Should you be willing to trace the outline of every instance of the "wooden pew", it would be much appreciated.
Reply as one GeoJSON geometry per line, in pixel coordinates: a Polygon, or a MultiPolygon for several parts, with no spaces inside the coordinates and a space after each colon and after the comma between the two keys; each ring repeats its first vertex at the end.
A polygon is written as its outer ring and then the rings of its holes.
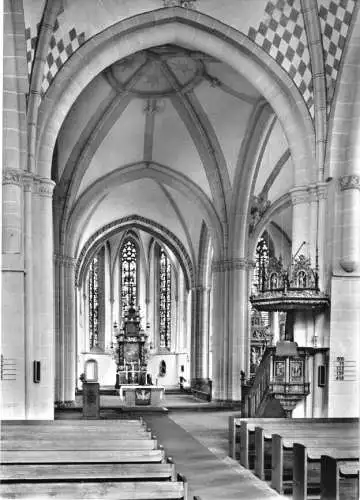
{"type": "Polygon", "coordinates": [[[163,449],[140,450],[53,450],[23,450],[11,451],[2,449],[0,452],[1,463],[6,464],[66,464],[89,463],[95,464],[106,463],[160,463],[165,461],[165,453],[163,449]]]}
{"type": "Polygon", "coordinates": [[[240,424],[239,439],[240,437],[240,463],[245,467],[253,469],[255,465],[255,427],[260,426],[269,433],[270,437],[272,433],[283,433],[287,429],[294,429],[295,427],[299,429],[305,429],[310,432],[310,430],[317,428],[318,429],[327,428],[331,423],[331,426],[337,427],[342,430],[345,428],[355,428],[358,424],[358,419],[243,419],[240,424]]]}
{"type": "Polygon", "coordinates": [[[145,424],[143,418],[141,417],[138,419],[98,419],[94,420],[82,419],[71,420],[73,419],[63,420],[1,420],[1,426],[12,426],[16,427],[23,425],[27,427],[32,426],[42,426],[40,427],[48,426],[75,427],[85,428],[86,427],[107,427],[114,426],[118,427],[131,426],[144,426],[145,424]]]}
{"type": "Polygon", "coordinates": [[[295,442],[294,447],[293,495],[293,500],[305,500],[309,492],[321,494],[321,500],[358,500],[359,496],[359,455],[358,450],[344,450],[329,448],[322,449],[307,447],[295,442]],[[325,455],[330,452],[333,456],[325,455]]]}
{"type": "Polygon", "coordinates": [[[0,495],[2,499],[16,499],[39,500],[52,498],[66,500],[90,499],[119,500],[188,500],[188,490],[186,481],[182,480],[176,481],[138,481],[116,482],[81,482],[83,483],[69,482],[37,483],[35,488],[33,483],[3,484],[0,485],[0,495]]]}
{"type": "Polygon", "coordinates": [[[87,438],[81,437],[70,439],[72,440],[66,439],[62,440],[58,439],[50,439],[50,437],[47,439],[39,440],[23,439],[19,441],[11,439],[6,439],[2,440],[2,449],[10,451],[23,450],[120,450],[149,450],[158,448],[156,439],[126,439],[108,438],[107,440],[100,438],[87,438]]]}
{"type": "MultiPolygon", "coordinates": [[[[248,448],[249,433],[254,430],[256,426],[260,426],[264,424],[279,425],[281,428],[283,424],[286,426],[292,423],[303,423],[306,425],[316,423],[316,424],[325,423],[333,423],[341,425],[354,424],[358,425],[360,419],[356,418],[347,418],[343,419],[335,418],[306,418],[302,419],[297,418],[293,419],[277,418],[252,418],[250,417],[244,418],[237,416],[229,416],[229,456],[237,460],[237,453],[243,449],[243,444],[247,450],[248,448]],[[244,421],[245,427],[242,428],[244,434],[241,434],[241,425],[244,421]]],[[[249,467],[246,464],[241,462],[244,466],[249,467]]]]}
{"type": "Polygon", "coordinates": [[[128,480],[154,480],[158,481],[165,480],[176,480],[175,467],[174,463],[136,464],[121,464],[105,463],[96,465],[80,463],[76,464],[73,463],[69,464],[23,464],[1,465],[1,483],[36,482],[42,482],[70,480],[73,481],[92,481],[107,480],[111,481],[128,480]]]}
{"type": "MultiPolygon", "coordinates": [[[[353,459],[358,459],[359,453],[359,442],[355,437],[352,439],[337,439],[332,438],[331,445],[328,438],[302,438],[302,443],[297,443],[289,439],[285,439],[281,436],[277,435],[273,435],[272,440],[272,463],[271,486],[280,493],[283,494],[286,486],[287,493],[293,490],[293,474],[296,470],[295,482],[297,486],[303,483],[303,479],[306,475],[306,481],[310,479],[311,484],[318,482],[320,485],[320,458],[322,454],[328,454],[353,459]],[[308,460],[304,458],[304,450],[306,446],[317,459],[318,466],[312,466],[308,470],[308,460]],[[295,458],[295,449],[297,453],[295,458]],[[315,477],[318,476],[318,481],[315,477]]],[[[305,493],[309,489],[306,482],[304,489],[305,493]]],[[[294,438],[295,440],[300,438],[294,438]]]]}
{"type": "Polygon", "coordinates": [[[0,434],[1,440],[11,440],[15,441],[26,440],[68,439],[75,439],[86,435],[87,439],[109,439],[110,435],[117,439],[151,439],[152,435],[150,431],[144,429],[118,429],[110,431],[105,429],[86,429],[86,431],[80,433],[79,429],[72,429],[68,428],[64,430],[56,428],[38,429],[29,431],[29,429],[22,428],[16,429],[10,429],[6,428],[1,430],[0,434]]]}
{"type": "Polygon", "coordinates": [[[126,500],[143,500],[157,499],[188,500],[188,491],[186,479],[180,476],[176,477],[174,464],[165,460],[164,450],[157,448],[157,441],[150,438],[150,433],[143,428],[140,434],[138,425],[127,427],[125,434],[120,435],[119,421],[104,432],[105,428],[92,421],[90,434],[88,424],[75,426],[66,425],[58,427],[56,423],[46,424],[45,429],[34,423],[31,427],[8,424],[2,430],[3,437],[1,455],[3,481],[0,487],[0,498],[18,498],[37,499],[53,497],[62,499],[95,498],[126,500]]]}
{"type": "MultiPolygon", "coordinates": [[[[310,441],[313,446],[315,442],[319,442],[320,447],[327,446],[329,441],[340,442],[344,443],[347,441],[352,441],[357,438],[357,429],[353,427],[339,429],[338,425],[329,424],[329,427],[322,424],[311,427],[305,426],[299,426],[297,425],[285,427],[281,429],[281,438],[290,440],[292,442],[298,440],[301,442],[310,441]]],[[[262,427],[255,427],[255,460],[254,467],[255,473],[261,480],[271,480],[272,458],[274,450],[272,430],[263,429],[262,427]]],[[[275,452],[280,454],[283,453],[276,448],[275,452]]]]}

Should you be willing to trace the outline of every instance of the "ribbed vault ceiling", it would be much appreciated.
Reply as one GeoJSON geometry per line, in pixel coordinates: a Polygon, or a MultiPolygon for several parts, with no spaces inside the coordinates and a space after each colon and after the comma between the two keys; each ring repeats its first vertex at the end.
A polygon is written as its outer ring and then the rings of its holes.
{"type": "MultiPolygon", "coordinates": [[[[133,214],[150,218],[171,229],[183,243],[191,258],[197,257],[201,224],[206,218],[200,206],[210,204],[218,220],[224,223],[228,220],[232,197],[237,188],[234,183],[241,153],[248,146],[242,141],[256,140],[248,130],[252,114],[261,97],[245,78],[220,61],[199,52],[194,52],[172,45],[139,52],[114,64],[95,78],[81,94],[65,120],[57,144],[57,153],[54,174],[58,184],[55,195],[63,204],[63,232],[72,213],[84,220],[78,224],[82,231],[76,246],[81,252],[81,245],[96,231],[111,221],[133,214]],[[123,183],[110,182],[93,199],[93,206],[81,214],[77,207],[86,194],[103,179],[121,169],[127,172],[145,166],[161,169],[175,181],[165,183],[155,175],[123,183]],[[205,200],[202,205],[186,194],[186,189],[198,190],[198,197],[205,200]],[[179,191],[175,178],[180,178],[185,188],[179,191]]],[[[266,138],[259,138],[259,171],[255,192],[263,189],[269,176],[274,176],[267,188],[281,194],[275,182],[284,165],[291,171],[291,161],[286,157],[287,143],[276,117],[266,138]]]]}

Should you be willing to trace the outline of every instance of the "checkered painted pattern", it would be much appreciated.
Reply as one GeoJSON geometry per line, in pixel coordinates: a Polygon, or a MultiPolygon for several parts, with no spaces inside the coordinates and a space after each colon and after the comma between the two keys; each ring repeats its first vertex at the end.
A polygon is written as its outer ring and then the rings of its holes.
{"type": "Polygon", "coordinates": [[[41,88],[41,91],[44,96],[55,76],[61,67],[66,61],[85,41],[85,33],[83,32],[78,35],[75,28],[72,28],[63,38],[57,39],[55,33],[50,40],[50,49],[48,53],[44,68],[44,77],[41,88]]]}
{"type": "Polygon", "coordinates": [[[349,29],[355,4],[355,0],[318,0],[318,6],[323,45],[325,70],[327,82],[327,94],[328,104],[332,100],[340,67],[341,60],[349,29]]]}
{"type": "Polygon", "coordinates": [[[25,32],[26,44],[26,52],[28,69],[28,73],[29,77],[30,77],[32,69],[32,65],[34,60],[35,50],[36,45],[37,41],[39,26],[39,24],[37,24],[36,29],[36,35],[32,32],[30,27],[26,28],[25,32]]]}
{"type": "Polygon", "coordinates": [[[268,53],[290,76],[300,91],[305,101],[312,116],[314,115],[314,106],[312,73],[310,55],[308,48],[303,16],[301,11],[300,0],[270,0],[265,7],[265,16],[258,26],[249,28],[248,37],[268,53]]]}
{"type": "MultiPolygon", "coordinates": [[[[58,38],[59,23],[57,18],[54,26],[53,35],[51,36],[49,49],[44,68],[44,76],[41,88],[41,95],[45,94],[57,72],[66,61],[85,41],[85,34],[84,32],[77,34],[76,29],[72,28],[63,38],[58,38]]],[[[28,75],[30,77],[34,60],[35,51],[38,35],[39,25],[38,23],[36,30],[36,36],[32,31],[30,27],[25,30],[27,49],[28,75]]]]}

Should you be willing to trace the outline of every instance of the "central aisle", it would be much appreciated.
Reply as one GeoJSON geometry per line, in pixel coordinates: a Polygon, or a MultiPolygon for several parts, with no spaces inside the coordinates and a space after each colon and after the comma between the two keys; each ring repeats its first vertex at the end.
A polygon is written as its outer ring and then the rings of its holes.
{"type": "Polygon", "coordinates": [[[167,455],[174,459],[178,473],[184,474],[189,483],[191,495],[199,495],[202,500],[251,500],[272,499],[277,500],[284,498],[269,487],[265,482],[261,481],[231,458],[227,456],[227,427],[229,412],[190,412],[186,412],[166,414],[144,413],[143,417],[152,431],[157,437],[158,443],[163,445],[167,455]]]}

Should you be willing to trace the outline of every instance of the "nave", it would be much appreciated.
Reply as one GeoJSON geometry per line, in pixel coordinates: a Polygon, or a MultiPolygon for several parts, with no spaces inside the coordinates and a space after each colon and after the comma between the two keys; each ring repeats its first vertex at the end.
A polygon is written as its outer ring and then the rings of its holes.
{"type": "Polygon", "coordinates": [[[100,419],[84,420],[80,400],[77,408],[57,410],[54,422],[4,422],[2,429],[2,498],[41,498],[57,498],[66,499],[79,497],[130,500],[156,499],[211,500],[253,500],[260,499],[317,500],[357,500],[359,495],[359,419],[320,419],[245,418],[235,409],[230,410],[208,402],[200,402],[190,394],[167,394],[163,407],[123,408],[116,396],[102,395],[100,419]]]}
{"type": "MultiPolygon", "coordinates": [[[[109,422],[107,438],[102,430],[98,431],[104,439],[103,449],[106,447],[106,439],[116,439],[114,433],[116,420],[121,427],[126,418],[133,420],[143,419],[145,427],[151,429],[151,434],[156,437],[158,445],[162,445],[166,456],[171,458],[175,464],[176,471],[186,478],[188,489],[188,500],[236,500],[279,499],[284,498],[251,474],[237,462],[228,456],[228,417],[239,413],[238,412],[221,410],[210,403],[201,403],[190,395],[170,395],[166,402],[172,409],[168,413],[160,410],[127,412],[121,410],[114,396],[102,396],[101,420],[82,421],[82,413],[76,409],[56,410],[54,425],[66,422],[68,430],[74,424],[74,431],[78,428],[77,423],[83,422],[85,430],[90,423],[93,427],[103,427],[109,422]]],[[[31,477],[33,498],[36,498],[35,474],[31,477]]],[[[93,445],[89,437],[95,434],[88,431],[88,449],[93,445]]],[[[152,498],[156,498],[151,496],[133,496],[128,499],[152,498]]],[[[6,497],[2,491],[2,498],[29,498],[25,496],[6,497]]],[[[2,477],[6,476],[6,466],[2,465],[2,477]]],[[[33,426],[29,424],[27,428],[30,433],[33,426]]],[[[120,483],[119,490],[124,485],[120,483]]],[[[93,464],[94,471],[97,464],[93,464]]],[[[54,470],[58,467],[55,463],[54,470]]],[[[121,498],[115,496],[110,498],[121,498]]]]}

